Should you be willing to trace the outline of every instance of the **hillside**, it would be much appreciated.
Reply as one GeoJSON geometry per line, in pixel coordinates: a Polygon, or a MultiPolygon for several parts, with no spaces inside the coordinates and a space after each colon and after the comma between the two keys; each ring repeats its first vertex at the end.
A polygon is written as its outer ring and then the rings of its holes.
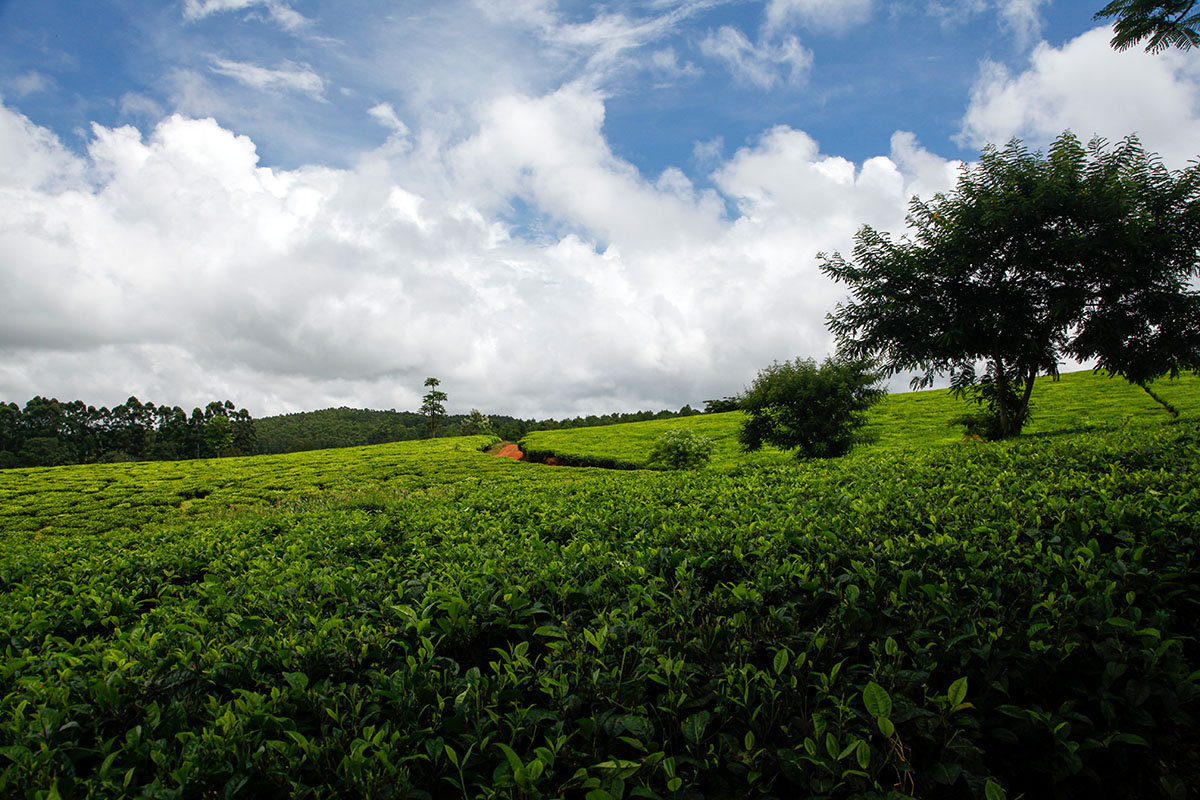
{"type": "MultiPolygon", "coordinates": [[[[717,445],[712,464],[716,469],[748,464],[776,464],[791,461],[790,455],[771,448],[752,454],[743,453],[736,438],[744,417],[741,412],[728,412],[678,420],[666,420],[575,430],[531,432],[521,439],[521,449],[534,461],[553,456],[561,463],[627,468],[644,467],[656,437],[670,428],[684,427],[714,439],[717,445]]],[[[1032,414],[1025,433],[1030,436],[1099,429],[1141,422],[1154,423],[1170,420],[1168,413],[1142,390],[1120,379],[1085,371],[1063,374],[1057,381],[1046,378],[1037,381],[1031,401],[1032,414]]],[[[914,447],[961,442],[963,434],[951,421],[972,407],[944,389],[890,394],[869,411],[865,434],[874,440],[863,449],[879,451],[897,447],[914,447]]],[[[1151,389],[1178,408],[1183,416],[1200,417],[1200,376],[1184,374],[1175,379],[1155,381],[1151,389]]]]}
{"type": "MultiPolygon", "coordinates": [[[[685,473],[549,467],[487,456],[487,437],[463,437],[250,458],[5,470],[0,481],[0,797],[610,797],[996,797],[1169,796],[1200,785],[1200,759],[1194,746],[1200,660],[1194,625],[1200,602],[1200,392],[1194,382],[1175,385],[1180,421],[1143,412],[1133,395],[1104,399],[1121,384],[1068,375],[1041,399],[1042,432],[998,444],[963,443],[939,423],[935,393],[895,397],[877,418],[879,442],[838,460],[798,463],[786,456],[685,473]],[[1079,406],[1104,416],[1081,423],[1079,406]],[[898,414],[906,402],[924,416],[898,414]]],[[[687,421],[728,427],[734,417],[712,415],[687,421]]],[[[649,424],[622,426],[634,442],[649,424]]]]}
{"type": "MultiPolygon", "coordinates": [[[[344,447],[352,447],[429,438],[429,418],[414,412],[383,411],[342,407],[266,417],[256,421],[259,454],[275,454],[344,447]]],[[[552,430],[648,420],[661,420],[701,413],[685,406],[677,412],[663,410],[658,412],[644,411],[562,419],[521,419],[504,415],[487,415],[495,435],[514,440],[533,430],[552,430]]],[[[452,414],[439,421],[438,435],[442,437],[463,435],[467,415],[452,414]]]]}

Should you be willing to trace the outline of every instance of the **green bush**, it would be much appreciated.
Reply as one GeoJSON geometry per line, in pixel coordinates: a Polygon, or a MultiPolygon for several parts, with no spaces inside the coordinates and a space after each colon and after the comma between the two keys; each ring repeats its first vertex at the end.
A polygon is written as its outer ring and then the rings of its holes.
{"type": "Polygon", "coordinates": [[[868,361],[828,358],[819,367],[813,359],[777,362],[761,371],[741,400],[741,408],[748,416],[738,439],[747,451],[758,450],[765,444],[796,451],[797,457],[833,457],[843,455],[864,438],[858,432],[866,420],[866,410],[886,394],[878,385],[881,377],[868,361]]]}
{"type": "Polygon", "coordinates": [[[677,428],[665,432],[657,437],[650,454],[650,463],[654,466],[662,466],[669,469],[696,469],[704,467],[710,460],[716,445],[711,438],[697,434],[687,428],[677,428]]]}

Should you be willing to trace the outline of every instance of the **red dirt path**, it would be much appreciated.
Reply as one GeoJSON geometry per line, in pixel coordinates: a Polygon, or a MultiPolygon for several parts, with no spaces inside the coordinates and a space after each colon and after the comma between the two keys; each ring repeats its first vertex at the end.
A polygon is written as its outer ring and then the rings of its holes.
{"type": "Polygon", "coordinates": [[[493,454],[497,457],[511,458],[517,460],[523,460],[524,455],[516,444],[509,443],[506,444],[499,450],[493,454]]]}
{"type": "MultiPolygon", "coordinates": [[[[498,445],[494,451],[490,451],[493,456],[509,458],[520,461],[527,461],[524,454],[515,443],[505,443],[502,445],[498,445]]],[[[541,463],[551,466],[558,466],[558,460],[551,456],[544,459],[541,463]]]]}

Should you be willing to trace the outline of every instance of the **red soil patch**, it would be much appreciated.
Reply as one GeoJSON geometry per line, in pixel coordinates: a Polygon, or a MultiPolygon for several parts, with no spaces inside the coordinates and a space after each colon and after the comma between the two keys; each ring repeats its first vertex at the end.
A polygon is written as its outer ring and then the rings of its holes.
{"type": "MultiPolygon", "coordinates": [[[[520,450],[516,444],[510,443],[502,443],[488,451],[492,456],[510,458],[520,461],[527,461],[524,453],[520,450]]],[[[552,466],[557,466],[558,462],[555,457],[551,456],[544,459],[541,463],[552,466]]]]}
{"type": "Polygon", "coordinates": [[[504,445],[492,455],[499,457],[511,458],[517,460],[523,460],[524,455],[516,444],[509,443],[504,445]]]}

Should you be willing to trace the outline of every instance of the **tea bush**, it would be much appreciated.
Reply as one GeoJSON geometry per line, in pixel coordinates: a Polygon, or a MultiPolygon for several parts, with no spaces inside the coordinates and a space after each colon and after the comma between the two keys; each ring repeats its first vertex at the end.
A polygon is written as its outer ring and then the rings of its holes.
{"type": "Polygon", "coordinates": [[[1194,623],[1200,604],[1200,424],[1184,421],[960,446],[865,451],[842,459],[687,472],[613,472],[545,467],[485,456],[474,440],[445,440],[233,462],[143,465],[0,473],[4,501],[0,553],[0,798],[364,797],[994,797],[1175,796],[1200,779],[1194,753],[1200,659],[1194,623]]]}
{"type": "Polygon", "coordinates": [[[697,434],[688,428],[675,428],[659,435],[650,453],[649,462],[651,466],[662,466],[668,469],[697,469],[703,467],[710,461],[716,445],[711,438],[697,434]]]}

